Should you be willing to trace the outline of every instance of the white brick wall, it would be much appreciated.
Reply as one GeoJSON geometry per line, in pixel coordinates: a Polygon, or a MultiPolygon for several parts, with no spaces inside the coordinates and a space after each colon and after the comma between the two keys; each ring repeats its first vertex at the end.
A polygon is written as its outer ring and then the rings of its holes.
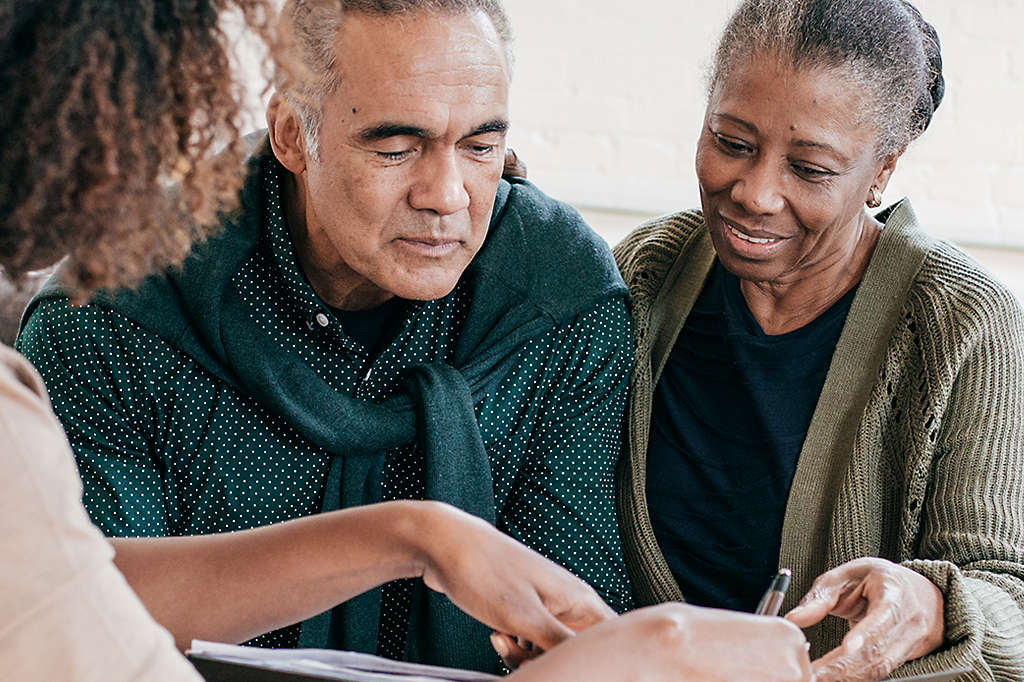
{"type": "MultiPolygon", "coordinates": [[[[505,0],[517,34],[517,65],[513,90],[513,145],[529,165],[531,177],[550,193],[583,207],[648,214],[698,205],[692,154],[703,114],[705,73],[719,31],[738,0],[505,0]]],[[[886,201],[907,195],[932,233],[964,243],[1024,248],[1024,45],[1019,32],[1024,23],[1024,0],[918,0],[917,5],[942,38],[948,93],[929,131],[905,154],[887,192],[886,201]]]]}

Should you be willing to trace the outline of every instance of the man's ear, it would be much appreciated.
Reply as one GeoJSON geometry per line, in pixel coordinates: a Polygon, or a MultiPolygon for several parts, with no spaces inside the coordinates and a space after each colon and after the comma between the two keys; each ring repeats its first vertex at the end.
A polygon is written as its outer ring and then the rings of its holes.
{"type": "Polygon", "coordinates": [[[266,114],[271,148],[278,161],[286,168],[297,176],[306,171],[307,159],[306,145],[301,123],[297,111],[280,93],[275,92],[269,101],[266,114]]]}

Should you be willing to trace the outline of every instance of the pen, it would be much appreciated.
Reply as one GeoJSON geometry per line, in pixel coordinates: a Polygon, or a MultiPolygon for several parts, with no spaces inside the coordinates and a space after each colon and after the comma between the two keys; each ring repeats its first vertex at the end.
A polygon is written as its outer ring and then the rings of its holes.
{"type": "Polygon", "coordinates": [[[779,612],[791,579],[791,569],[784,568],[779,570],[761,599],[755,612],[758,615],[777,616],[779,612]]]}

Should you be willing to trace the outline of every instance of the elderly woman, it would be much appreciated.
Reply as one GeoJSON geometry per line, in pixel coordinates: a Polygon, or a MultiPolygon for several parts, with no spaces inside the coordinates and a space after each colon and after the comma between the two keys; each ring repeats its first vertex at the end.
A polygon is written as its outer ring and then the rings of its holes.
{"type": "Polygon", "coordinates": [[[745,0],[728,23],[717,52],[695,161],[703,210],[670,215],[640,227],[615,250],[631,292],[638,346],[629,431],[629,456],[621,468],[620,495],[627,555],[640,603],[679,599],[702,605],[752,611],[776,567],[790,567],[795,575],[788,618],[808,631],[818,680],[876,680],[909,660],[900,675],[963,666],[971,670],[964,680],[1024,680],[1024,316],[1015,298],[955,247],[925,235],[907,199],[875,213],[901,154],[926,128],[943,95],[939,39],[913,6],[899,0],[745,0]]]}

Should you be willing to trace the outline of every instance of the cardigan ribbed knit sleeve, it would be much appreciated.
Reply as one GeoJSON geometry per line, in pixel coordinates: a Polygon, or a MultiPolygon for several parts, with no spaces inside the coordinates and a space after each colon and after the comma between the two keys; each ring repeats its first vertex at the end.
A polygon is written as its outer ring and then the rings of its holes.
{"type": "Polygon", "coordinates": [[[906,669],[931,670],[952,662],[973,668],[972,680],[1024,680],[1024,315],[1014,296],[977,270],[956,267],[965,258],[948,247],[937,250],[926,262],[907,303],[907,317],[920,318],[924,325],[914,325],[930,372],[921,374],[933,414],[925,418],[925,425],[934,417],[931,428],[920,433],[919,438],[935,441],[931,472],[923,494],[917,558],[902,563],[930,578],[945,594],[947,648],[906,669]]]}

